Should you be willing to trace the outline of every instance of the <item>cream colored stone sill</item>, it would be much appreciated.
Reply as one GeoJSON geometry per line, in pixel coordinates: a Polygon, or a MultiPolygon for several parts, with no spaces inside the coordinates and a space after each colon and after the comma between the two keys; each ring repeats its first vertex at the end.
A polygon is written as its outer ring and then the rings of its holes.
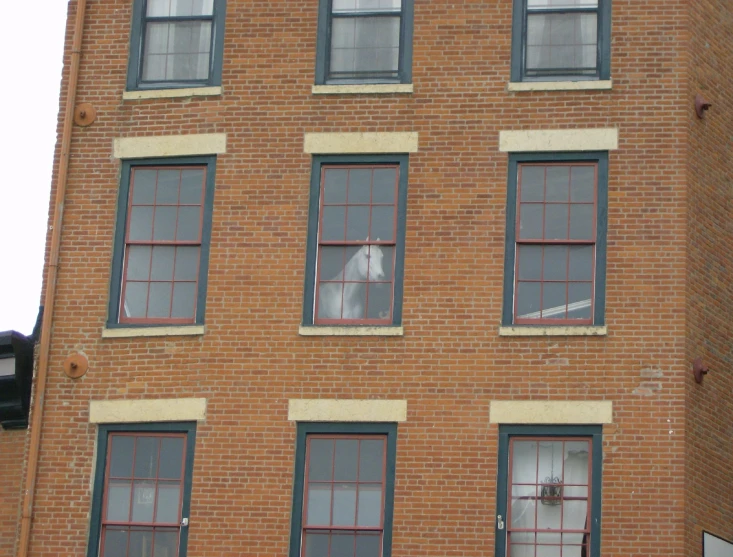
{"type": "Polygon", "coordinates": [[[172,98],[192,97],[197,96],[217,96],[222,94],[222,86],[216,86],[214,87],[182,88],[170,89],[157,89],[134,91],[124,91],[122,96],[123,100],[136,100],[149,99],[172,98]]]}
{"type": "Polygon", "coordinates": [[[404,330],[402,326],[299,326],[299,335],[304,336],[404,336],[404,330]]]}
{"type": "Polygon", "coordinates": [[[148,327],[108,328],[104,328],[102,332],[102,338],[122,338],[145,337],[176,336],[199,336],[204,334],[206,328],[202,325],[186,325],[184,326],[148,327]]]}
{"type": "Polygon", "coordinates": [[[391,94],[395,93],[402,94],[408,94],[413,93],[413,84],[364,84],[354,85],[348,84],[346,85],[312,85],[312,94],[317,95],[342,94],[391,94]]]}
{"type": "Polygon", "coordinates": [[[590,90],[612,90],[612,80],[603,80],[597,81],[589,80],[587,81],[559,81],[537,82],[509,82],[506,89],[511,92],[542,91],[567,91],[590,90]]]}
{"type": "Polygon", "coordinates": [[[607,326],[501,326],[499,329],[499,336],[607,336],[607,326]]]}

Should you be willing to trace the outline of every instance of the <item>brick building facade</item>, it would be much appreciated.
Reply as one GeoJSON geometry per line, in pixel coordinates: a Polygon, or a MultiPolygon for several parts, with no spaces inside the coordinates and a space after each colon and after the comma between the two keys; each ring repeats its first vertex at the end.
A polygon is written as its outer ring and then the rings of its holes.
{"type": "Polygon", "coordinates": [[[702,556],[702,531],[733,540],[731,353],[733,298],[733,209],[730,154],[733,8],[722,0],[446,2],[442,1],[71,0],[69,8],[61,104],[59,127],[44,294],[47,301],[32,413],[22,480],[24,501],[4,506],[8,517],[22,515],[13,544],[20,556],[151,557],[195,556],[414,557],[422,555],[578,557],[702,556]],[[698,385],[690,369],[697,357],[710,371],[698,385]],[[694,103],[697,93],[713,105],[698,118],[694,103]]]}

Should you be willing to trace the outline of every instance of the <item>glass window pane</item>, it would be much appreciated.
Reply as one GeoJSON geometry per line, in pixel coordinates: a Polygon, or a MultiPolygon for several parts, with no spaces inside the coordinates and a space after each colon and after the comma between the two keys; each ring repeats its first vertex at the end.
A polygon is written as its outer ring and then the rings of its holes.
{"type": "Polygon", "coordinates": [[[171,241],[175,240],[175,235],[177,216],[177,207],[165,206],[158,206],[155,211],[153,240],[167,240],[171,241]]]}
{"type": "Polygon", "coordinates": [[[530,204],[522,203],[520,206],[520,216],[519,231],[517,235],[519,239],[542,239],[543,210],[544,206],[540,204],[530,204]]]}
{"type": "Polygon", "coordinates": [[[149,54],[145,54],[143,60],[143,64],[142,79],[145,81],[161,81],[165,80],[167,55],[149,54]]]}
{"type": "Polygon", "coordinates": [[[560,202],[567,201],[569,197],[569,182],[570,168],[567,166],[548,166],[546,176],[546,201],[551,202],[560,202]]]}
{"type": "Polygon", "coordinates": [[[323,172],[324,176],[324,204],[338,204],[346,202],[346,187],[349,170],[338,168],[324,168],[323,172]]]}
{"type": "Polygon", "coordinates": [[[355,481],[357,477],[358,455],[359,441],[355,439],[336,439],[335,445],[334,481],[355,481]]]}
{"type": "Polygon", "coordinates": [[[396,201],[395,194],[396,192],[397,168],[376,168],[373,174],[372,203],[383,203],[394,204],[396,201]]]}
{"type": "Polygon", "coordinates": [[[171,280],[173,276],[175,248],[171,246],[154,246],[152,252],[151,280],[156,281],[167,281],[171,280]]]}
{"type": "Polygon", "coordinates": [[[126,435],[112,435],[110,438],[111,447],[110,452],[110,477],[114,478],[117,477],[130,478],[132,475],[132,461],[134,442],[134,438],[126,435]]]}
{"type": "Polygon", "coordinates": [[[577,203],[570,206],[570,239],[578,239],[591,240],[595,238],[594,221],[594,215],[595,209],[593,205],[589,204],[578,205],[577,203]]]}
{"type": "Polygon", "coordinates": [[[347,235],[346,239],[350,241],[366,240],[370,239],[369,218],[370,208],[367,206],[349,206],[347,210],[347,235]]]}
{"type": "Polygon", "coordinates": [[[322,210],[323,212],[321,227],[321,241],[340,241],[345,239],[345,223],[346,211],[344,206],[324,206],[322,210]]]}
{"type": "Polygon", "coordinates": [[[117,480],[109,480],[107,492],[106,521],[116,521],[123,522],[128,521],[130,509],[131,484],[129,481],[117,480]]]}
{"type": "Polygon", "coordinates": [[[166,318],[170,317],[172,288],[172,283],[168,282],[160,282],[156,283],[151,283],[148,304],[148,317],[153,318],[166,318]]]}
{"type": "Polygon", "coordinates": [[[376,533],[360,533],[362,532],[356,534],[356,550],[355,557],[380,557],[381,553],[381,535],[376,533]]]}
{"type": "Polygon", "coordinates": [[[129,241],[146,241],[151,239],[153,226],[153,208],[146,206],[132,206],[128,234],[129,241]]]}
{"type": "Polygon", "coordinates": [[[520,168],[520,201],[527,202],[533,201],[540,202],[544,200],[544,190],[545,170],[545,166],[527,165],[522,165],[520,168]]]}
{"type": "Polygon", "coordinates": [[[182,281],[195,281],[198,279],[200,247],[177,247],[175,254],[175,266],[174,279],[182,281]]]}
{"type": "Polygon", "coordinates": [[[157,474],[159,445],[159,439],[151,436],[139,436],[137,439],[135,454],[135,461],[134,476],[137,478],[154,478],[157,474]]]}
{"type": "Polygon", "coordinates": [[[170,15],[170,6],[171,0],[148,0],[147,6],[147,10],[146,14],[150,17],[164,17],[170,15]]]}
{"type": "Polygon", "coordinates": [[[568,318],[579,319],[588,319],[591,317],[592,295],[592,287],[591,283],[574,283],[570,282],[568,286],[569,305],[568,310],[568,318]]]}
{"type": "Polygon", "coordinates": [[[511,506],[509,518],[509,528],[535,528],[537,485],[512,485],[511,490],[511,506]]]}
{"type": "Polygon", "coordinates": [[[593,262],[594,246],[569,246],[569,271],[568,276],[569,280],[592,280],[593,276],[593,262]]]}
{"type": "Polygon", "coordinates": [[[542,314],[542,318],[563,319],[566,317],[566,283],[543,283],[542,314]]]}
{"type": "Polygon", "coordinates": [[[571,170],[570,182],[571,194],[570,198],[571,202],[593,202],[595,197],[595,166],[574,166],[571,170]]]}
{"type": "Polygon", "coordinates": [[[319,525],[331,525],[331,484],[321,484],[311,483],[308,485],[306,525],[310,526],[319,525]]]}
{"type": "Polygon", "coordinates": [[[362,169],[351,169],[349,173],[348,196],[348,202],[351,204],[369,204],[371,201],[371,188],[372,172],[371,168],[364,168],[362,169]]]}
{"type": "Polygon", "coordinates": [[[203,202],[202,195],[204,185],[205,173],[204,168],[192,168],[190,169],[184,169],[181,176],[180,199],[180,204],[200,204],[203,202]]]}
{"type": "MultiPolygon", "coordinates": [[[[331,41],[332,49],[349,49],[353,47],[354,41],[356,22],[355,18],[335,18],[332,20],[331,37],[331,41]]],[[[332,69],[336,70],[338,68],[334,68],[332,63],[332,69]]]]}
{"type": "Polygon", "coordinates": [[[304,537],[305,551],[305,557],[328,557],[329,553],[328,553],[330,538],[331,537],[327,534],[312,532],[306,532],[304,537]]]}
{"type": "Polygon", "coordinates": [[[384,458],[384,441],[380,439],[365,439],[360,442],[359,457],[359,481],[374,481],[381,482],[383,476],[384,458]]]}
{"type": "Polygon", "coordinates": [[[392,284],[377,283],[368,285],[368,298],[367,319],[390,319],[392,314],[392,284]]]}
{"type": "Polygon", "coordinates": [[[177,319],[192,319],[194,318],[197,293],[196,288],[196,283],[188,282],[183,283],[179,282],[173,284],[173,298],[171,312],[171,317],[177,319]]]}
{"type": "Polygon", "coordinates": [[[321,283],[319,286],[317,317],[321,319],[340,319],[342,315],[343,283],[321,283]]]}
{"type": "Polygon", "coordinates": [[[131,318],[145,318],[147,309],[148,287],[148,282],[127,282],[124,289],[124,301],[122,311],[124,317],[131,318]]]}
{"type": "Polygon", "coordinates": [[[153,530],[151,529],[136,528],[136,529],[130,531],[129,543],[130,547],[129,557],[144,557],[152,555],[153,530]]]}
{"type": "MultiPolygon", "coordinates": [[[[562,520],[564,529],[578,529],[583,530],[586,526],[586,516],[588,508],[587,501],[579,500],[565,500],[563,503],[563,516],[562,520]]],[[[580,533],[574,543],[581,543],[582,534],[580,533]]]]}
{"type": "Polygon", "coordinates": [[[551,246],[544,246],[543,271],[543,280],[560,280],[565,281],[567,272],[567,260],[568,246],[551,246]]]}
{"type": "MultiPolygon", "coordinates": [[[[536,551],[538,556],[547,557],[561,557],[562,553],[561,554],[562,549],[560,546],[544,545],[537,545],[536,551]]],[[[571,557],[567,551],[564,553],[565,557],[571,557]]]]}
{"type": "Polygon", "coordinates": [[[392,281],[394,276],[393,271],[393,267],[395,248],[391,246],[378,246],[372,245],[370,249],[370,257],[373,261],[375,267],[370,273],[370,280],[377,280],[392,281]],[[380,276],[378,272],[375,272],[377,259],[381,262],[382,275],[380,276]],[[380,257],[378,252],[382,252],[380,257]]]}
{"type": "Polygon", "coordinates": [[[150,267],[151,249],[149,246],[137,246],[133,245],[128,247],[128,257],[126,273],[127,280],[140,280],[145,281],[149,280],[150,267]]]}
{"type": "Polygon", "coordinates": [[[134,522],[152,522],[156,492],[154,483],[150,482],[135,482],[133,492],[133,496],[132,515],[131,520],[134,522]]]}
{"type": "Polygon", "coordinates": [[[535,484],[537,481],[537,441],[520,441],[512,440],[512,484],[535,484]]]}
{"type": "Polygon", "coordinates": [[[542,247],[530,245],[517,245],[518,269],[518,276],[519,280],[541,280],[542,258],[542,247]]]}
{"type": "Polygon", "coordinates": [[[319,251],[320,281],[333,280],[342,280],[343,276],[345,249],[341,247],[327,246],[322,246],[319,251]]]}
{"type": "Polygon", "coordinates": [[[161,523],[179,523],[181,518],[179,510],[181,493],[179,483],[174,483],[162,482],[158,484],[158,498],[156,508],[156,522],[161,523]]]}
{"type": "Polygon", "coordinates": [[[132,176],[132,205],[148,205],[153,204],[157,174],[157,170],[149,169],[133,169],[132,176]]]}
{"type": "Polygon", "coordinates": [[[103,544],[104,557],[127,557],[128,533],[126,529],[120,529],[112,527],[108,527],[104,530],[103,537],[104,537],[103,544]]]}
{"type": "Polygon", "coordinates": [[[355,524],[356,504],[356,484],[349,484],[340,483],[334,484],[333,501],[333,513],[332,524],[342,526],[352,526],[355,524]]]}
{"type": "Polygon", "coordinates": [[[330,557],[353,557],[355,549],[355,537],[353,533],[345,534],[347,533],[334,533],[331,537],[331,548],[330,557]]]}
{"type": "Polygon", "coordinates": [[[177,557],[178,553],[178,542],[179,534],[178,530],[168,529],[156,529],[154,536],[154,557],[177,557]]]}
{"type": "Polygon", "coordinates": [[[187,241],[196,242],[200,241],[201,221],[201,210],[200,206],[183,206],[178,209],[178,224],[175,238],[179,241],[187,241]]]}
{"type": "Polygon", "coordinates": [[[359,486],[358,493],[357,522],[357,526],[375,526],[377,527],[381,525],[382,504],[382,488],[381,484],[363,484],[359,486]]]}
{"type": "Polygon", "coordinates": [[[316,438],[309,441],[308,477],[309,481],[328,481],[332,479],[333,455],[334,441],[331,439],[322,439],[316,438]]]}
{"type": "Polygon", "coordinates": [[[568,206],[563,204],[561,205],[545,205],[545,239],[567,239],[568,235],[568,206]]]}
{"type": "Polygon", "coordinates": [[[373,206],[371,210],[371,224],[370,237],[372,240],[395,241],[395,234],[394,227],[395,221],[394,216],[394,205],[388,206],[373,206]]]}
{"type": "Polygon", "coordinates": [[[539,318],[540,302],[540,283],[519,282],[517,286],[516,300],[517,316],[521,318],[539,318]]]}
{"type": "Polygon", "coordinates": [[[169,169],[167,170],[160,170],[158,173],[158,181],[156,191],[156,204],[177,204],[179,195],[180,174],[180,170],[176,169],[169,169]]]}
{"type": "Polygon", "coordinates": [[[184,439],[181,437],[164,437],[161,439],[160,452],[160,463],[158,477],[164,479],[180,479],[182,475],[184,439]]]}

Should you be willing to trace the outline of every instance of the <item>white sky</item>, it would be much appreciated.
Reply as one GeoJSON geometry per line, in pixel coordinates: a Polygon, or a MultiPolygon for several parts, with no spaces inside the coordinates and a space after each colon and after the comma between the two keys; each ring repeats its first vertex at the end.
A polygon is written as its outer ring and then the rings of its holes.
{"type": "Polygon", "coordinates": [[[15,330],[27,335],[32,332],[40,302],[45,237],[56,130],[66,13],[68,0],[36,0],[31,3],[34,14],[29,21],[28,1],[3,1],[3,20],[14,23],[5,26],[0,36],[0,72],[4,78],[0,90],[0,106],[4,107],[1,121],[0,176],[0,331],[15,330]]]}

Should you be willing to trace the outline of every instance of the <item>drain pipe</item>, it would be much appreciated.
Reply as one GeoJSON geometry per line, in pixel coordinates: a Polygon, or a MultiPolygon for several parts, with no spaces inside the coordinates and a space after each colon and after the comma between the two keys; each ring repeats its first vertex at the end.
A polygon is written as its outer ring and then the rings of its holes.
{"type": "Polygon", "coordinates": [[[70,68],[62,134],[57,186],[54,201],[51,224],[50,252],[46,278],[46,290],[44,300],[44,311],[39,346],[39,359],[32,404],[27,469],[24,488],[18,557],[27,557],[29,550],[34,496],[38,466],[41,436],[44,400],[47,380],[51,332],[54,313],[55,293],[58,265],[64,202],[67,183],[71,141],[74,119],[74,109],[80,61],[84,18],[87,0],[77,0],[76,17],[71,51],[70,68]]]}

